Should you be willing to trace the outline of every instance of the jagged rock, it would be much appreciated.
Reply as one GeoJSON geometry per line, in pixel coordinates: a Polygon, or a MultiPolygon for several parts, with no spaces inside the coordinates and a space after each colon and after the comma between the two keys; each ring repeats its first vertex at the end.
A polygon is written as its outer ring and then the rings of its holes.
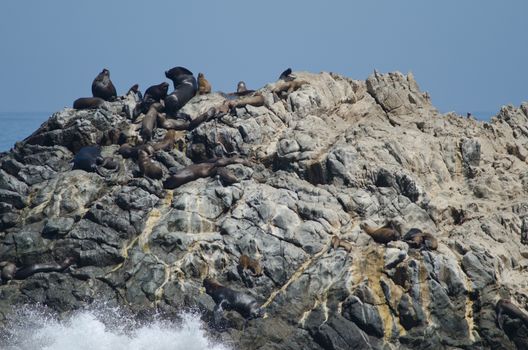
{"type": "MultiPolygon", "coordinates": [[[[77,263],[62,272],[42,273],[0,285],[0,326],[11,308],[28,303],[43,303],[62,313],[74,310],[99,298],[141,314],[155,309],[171,315],[183,308],[200,308],[205,322],[213,321],[214,301],[200,290],[206,275],[231,288],[245,292],[263,304],[267,317],[246,322],[235,312],[225,312],[222,338],[246,349],[453,348],[523,348],[528,329],[516,319],[505,319],[503,330],[496,325],[495,302],[500,298],[511,298],[524,310],[528,304],[527,279],[528,195],[528,104],[503,107],[489,124],[451,114],[441,115],[431,104],[428,94],[421,92],[412,74],[374,72],[366,81],[353,80],[331,73],[296,72],[298,82],[292,91],[281,91],[281,83],[271,83],[259,90],[265,105],[238,107],[179,134],[176,148],[153,153],[165,176],[196,162],[234,154],[247,158],[247,162],[226,167],[238,180],[224,183],[219,176],[198,179],[172,190],[164,190],[161,181],[141,177],[136,162],[116,154],[117,145],[107,145],[109,129],[123,130],[126,142],[138,142],[138,128],[130,120],[136,103],[128,98],[119,99],[98,110],[63,110],[56,113],[31,136],[0,156],[0,258],[20,267],[75,257],[77,263]],[[433,235],[440,244],[432,251],[400,241],[378,245],[359,226],[364,222],[381,226],[393,222],[402,235],[414,227],[433,235]],[[101,153],[115,159],[120,169],[106,176],[71,169],[71,161],[80,147],[103,142],[101,153]],[[237,265],[242,253],[260,261],[264,275],[251,277],[250,283],[239,275],[237,265]],[[333,236],[352,244],[351,251],[330,245],[333,236]]],[[[192,119],[227,100],[222,93],[195,96],[180,111],[192,119]]],[[[159,142],[167,132],[157,128],[152,142],[159,142]]]]}

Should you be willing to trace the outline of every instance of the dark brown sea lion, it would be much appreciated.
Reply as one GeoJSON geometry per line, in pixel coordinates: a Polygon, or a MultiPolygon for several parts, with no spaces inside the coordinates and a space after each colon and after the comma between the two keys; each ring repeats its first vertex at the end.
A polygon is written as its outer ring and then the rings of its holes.
{"type": "Polygon", "coordinates": [[[113,128],[104,132],[100,142],[99,144],[103,146],[113,145],[114,144],[118,144],[120,140],[121,136],[121,132],[118,128],[113,128]]]}
{"type": "Polygon", "coordinates": [[[421,230],[416,228],[412,228],[404,235],[402,240],[409,244],[413,248],[425,248],[429,250],[436,250],[438,247],[438,241],[431,233],[421,231],[421,230]]]}
{"type": "Polygon", "coordinates": [[[518,319],[522,321],[527,328],[528,326],[528,314],[510,301],[505,299],[500,299],[497,303],[495,307],[496,312],[497,316],[497,323],[500,329],[503,329],[504,317],[503,315],[506,315],[513,319],[518,319]]]}
{"type": "Polygon", "coordinates": [[[352,243],[341,239],[336,235],[334,235],[331,240],[331,247],[335,250],[337,250],[337,248],[341,247],[349,253],[351,252],[354,246],[352,243]]]}
{"type": "Polygon", "coordinates": [[[144,142],[147,142],[151,140],[153,131],[155,129],[159,111],[163,108],[162,104],[158,102],[154,102],[156,103],[151,104],[147,113],[143,119],[142,124],[141,132],[140,133],[142,137],[144,142]]]}
{"type": "Polygon", "coordinates": [[[10,262],[5,261],[0,263],[0,268],[2,268],[0,276],[3,281],[7,281],[13,279],[24,279],[36,273],[43,272],[61,272],[76,262],[76,259],[73,257],[68,257],[61,263],[45,263],[35,264],[27,266],[21,268],[17,268],[15,264],[10,262]]]}
{"type": "Polygon", "coordinates": [[[151,86],[146,90],[144,96],[145,98],[150,97],[156,101],[160,102],[162,100],[167,96],[169,84],[166,82],[159,83],[161,84],[151,86]]]}
{"type": "Polygon", "coordinates": [[[138,164],[141,174],[150,178],[155,179],[161,179],[163,176],[163,172],[160,166],[153,161],[150,156],[143,148],[138,151],[138,164]]]}
{"type": "Polygon", "coordinates": [[[207,294],[211,296],[217,306],[214,308],[215,319],[219,318],[224,309],[229,311],[232,310],[237,312],[247,320],[249,320],[260,317],[263,317],[264,313],[262,309],[254,298],[249,295],[224,286],[219,283],[215,280],[207,277],[203,282],[207,294]]]}
{"type": "Polygon", "coordinates": [[[97,75],[92,84],[92,93],[94,97],[98,97],[103,99],[107,101],[114,101],[117,97],[117,93],[115,88],[113,84],[110,79],[110,73],[108,69],[103,69],[103,71],[97,75]]]}
{"type": "Polygon", "coordinates": [[[280,74],[279,79],[280,80],[290,80],[294,78],[291,76],[292,72],[292,69],[290,68],[288,68],[280,74]]]}
{"type": "Polygon", "coordinates": [[[232,185],[236,183],[241,182],[240,181],[231,171],[224,167],[221,167],[216,169],[216,175],[217,175],[224,186],[232,185]]]}
{"type": "Polygon", "coordinates": [[[375,242],[379,243],[383,243],[385,244],[391,241],[400,239],[400,233],[391,227],[383,226],[385,227],[376,228],[370,227],[367,223],[362,223],[360,226],[364,231],[372,237],[375,242]]]}
{"type": "Polygon", "coordinates": [[[217,173],[217,169],[232,164],[249,164],[248,160],[237,157],[232,157],[230,158],[215,158],[199,164],[192,164],[184,168],[179,170],[165,180],[163,186],[167,189],[173,189],[187,183],[195,180],[199,178],[203,178],[215,175],[217,173]]]}
{"type": "Polygon", "coordinates": [[[175,91],[165,98],[165,111],[170,116],[175,116],[178,111],[193,97],[195,96],[198,89],[197,81],[189,70],[183,67],[175,67],[165,72],[166,77],[173,81],[175,91]]]}
{"type": "Polygon", "coordinates": [[[103,108],[105,104],[105,100],[101,98],[97,97],[82,97],[74,101],[73,106],[74,109],[82,110],[83,109],[94,109],[103,108]]]}
{"type": "Polygon", "coordinates": [[[193,119],[186,115],[182,117],[182,113],[178,113],[179,117],[175,119],[171,118],[169,119],[160,113],[158,116],[158,125],[165,129],[184,130],[192,130],[202,123],[210,120],[220,115],[219,111],[220,108],[211,107],[207,112],[203,113],[196,118],[193,119]]]}
{"type": "Polygon", "coordinates": [[[198,91],[199,95],[202,95],[211,93],[211,85],[205,77],[203,73],[200,72],[198,75],[198,91]]]}
{"type": "Polygon", "coordinates": [[[120,148],[118,151],[119,154],[123,156],[123,158],[129,158],[136,159],[138,158],[138,154],[140,150],[145,150],[148,154],[152,154],[153,152],[152,147],[146,145],[142,145],[132,146],[132,145],[128,143],[124,143],[120,148]]]}

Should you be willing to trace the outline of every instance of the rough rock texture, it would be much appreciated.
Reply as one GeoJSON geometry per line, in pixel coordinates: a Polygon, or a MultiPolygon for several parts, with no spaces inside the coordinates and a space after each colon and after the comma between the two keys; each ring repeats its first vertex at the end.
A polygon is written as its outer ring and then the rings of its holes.
{"type": "MultiPolygon", "coordinates": [[[[16,262],[17,266],[54,261],[74,255],[78,263],[63,272],[38,273],[24,280],[13,280],[0,286],[0,324],[14,305],[39,302],[65,313],[101,298],[140,313],[156,309],[170,315],[185,307],[199,308],[208,322],[215,304],[200,286],[208,274],[231,288],[248,293],[264,305],[266,316],[246,323],[235,311],[224,314],[228,326],[219,335],[227,342],[244,349],[437,349],[528,348],[528,327],[506,316],[503,329],[498,328],[494,306],[499,297],[511,300],[522,309],[528,310],[528,103],[518,108],[504,106],[490,124],[452,114],[440,115],[411,75],[374,73],[364,82],[329,73],[296,73],[297,78],[308,82],[296,91],[276,96],[271,83],[260,90],[267,102],[261,107],[247,106],[183,134],[179,148],[155,154],[168,176],[168,169],[233,152],[252,159],[253,165],[229,165],[241,182],[225,186],[216,178],[202,178],[172,190],[163,190],[161,181],[138,177],[136,164],[115,154],[116,146],[103,146],[103,153],[120,160],[120,172],[106,177],[71,169],[73,154],[83,146],[100,142],[109,128],[125,129],[130,123],[124,111],[131,110],[129,99],[113,102],[106,110],[88,111],[63,110],[54,114],[37,132],[0,157],[0,260],[16,262]],[[378,227],[391,220],[398,223],[402,233],[413,227],[433,234],[439,241],[438,251],[414,250],[401,241],[378,245],[358,227],[362,221],[378,227]],[[241,253],[260,260],[264,275],[252,278],[251,289],[236,270],[241,253]],[[329,249],[333,234],[356,245],[351,252],[329,249]]],[[[220,94],[196,96],[181,110],[194,118],[224,99],[220,94]]],[[[165,131],[157,129],[153,138],[161,140],[165,131]]]]}

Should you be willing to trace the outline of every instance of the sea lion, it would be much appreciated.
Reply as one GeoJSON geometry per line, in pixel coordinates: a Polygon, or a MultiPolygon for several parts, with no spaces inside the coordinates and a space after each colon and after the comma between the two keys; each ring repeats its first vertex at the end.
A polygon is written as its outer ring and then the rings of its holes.
{"type": "Polygon", "coordinates": [[[284,92],[288,94],[299,89],[299,88],[304,85],[309,83],[308,82],[303,80],[294,80],[290,81],[281,81],[275,84],[275,86],[272,90],[273,93],[280,94],[284,92]]]}
{"type": "Polygon", "coordinates": [[[189,165],[184,168],[177,171],[166,179],[163,184],[164,188],[169,189],[173,189],[194,180],[215,175],[218,168],[233,164],[248,164],[247,160],[237,157],[233,157],[229,158],[214,158],[202,163],[189,165]]]}
{"type": "Polygon", "coordinates": [[[17,269],[15,264],[11,262],[6,261],[2,261],[1,263],[0,261],[0,284],[3,281],[8,282],[6,281],[14,279],[15,274],[17,269]]]}
{"type": "Polygon", "coordinates": [[[151,104],[147,113],[143,119],[142,124],[141,132],[140,133],[142,137],[144,142],[150,141],[152,139],[152,135],[153,131],[156,127],[156,123],[159,111],[163,108],[162,104],[158,102],[154,102],[156,103],[151,104]]]}
{"type": "Polygon", "coordinates": [[[151,86],[146,90],[144,95],[141,101],[137,104],[133,114],[134,118],[138,117],[142,113],[146,113],[149,109],[152,104],[156,102],[160,102],[164,100],[167,95],[169,84],[166,82],[159,83],[161,84],[151,86]]]}
{"type": "Polygon", "coordinates": [[[366,233],[372,237],[375,242],[380,243],[387,243],[391,241],[400,239],[400,233],[393,228],[386,225],[382,227],[378,228],[374,228],[363,222],[360,226],[366,233]]]}
{"type": "Polygon", "coordinates": [[[166,129],[183,130],[192,130],[202,123],[210,120],[220,115],[219,111],[222,108],[211,107],[207,112],[203,113],[196,118],[193,119],[189,116],[183,113],[177,113],[178,118],[174,119],[167,119],[163,114],[158,114],[158,123],[161,127],[166,129]]]}
{"type": "Polygon", "coordinates": [[[101,157],[101,150],[99,146],[86,146],[81,148],[74,157],[72,170],[78,169],[83,170],[89,172],[95,172],[102,176],[106,175],[102,174],[99,168],[102,167],[112,170],[118,170],[118,165],[111,158],[107,157],[105,158],[101,157]]]}
{"type": "Polygon", "coordinates": [[[250,105],[257,107],[262,106],[265,104],[265,100],[263,95],[259,94],[256,94],[252,96],[243,97],[233,100],[227,102],[228,107],[231,109],[239,108],[244,107],[249,104],[250,105]]]}
{"type": "Polygon", "coordinates": [[[215,319],[217,319],[223,311],[224,309],[229,311],[232,310],[237,312],[247,320],[249,320],[260,317],[263,317],[264,313],[262,309],[254,298],[247,294],[229,288],[222,285],[212,278],[207,278],[202,282],[207,294],[211,296],[216,305],[214,311],[215,319]]]}
{"type": "Polygon", "coordinates": [[[211,92],[211,85],[205,77],[203,73],[200,72],[198,75],[198,91],[199,95],[202,95],[207,94],[211,92]]]}
{"type": "Polygon", "coordinates": [[[279,77],[279,80],[286,80],[284,81],[292,80],[293,78],[292,73],[292,69],[290,68],[288,68],[282,72],[279,77]]]}
{"type": "Polygon", "coordinates": [[[510,301],[505,299],[500,299],[496,304],[495,308],[497,316],[497,324],[502,331],[503,327],[504,320],[503,314],[508,316],[513,319],[518,319],[522,321],[527,328],[528,326],[528,314],[510,301]]]}
{"type": "Polygon", "coordinates": [[[169,79],[173,81],[174,87],[175,90],[165,98],[165,111],[170,116],[175,116],[178,111],[193,97],[195,96],[198,89],[197,82],[192,73],[187,69],[183,67],[175,67],[165,72],[165,76],[169,79]]]}
{"type": "Polygon", "coordinates": [[[216,169],[216,174],[219,178],[221,182],[224,186],[228,186],[240,182],[240,181],[233,173],[233,172],[224,167],[221,167],[216,169]]]}
{"type": "Polygon", "coordinates": [[[101,98],[97,97],[83,97],[75,100],[73,104],[73,108],[76,109],[80,110],[87,109],[95,109],[102,108],[105,106],[105,102],[106,101],[101,98]]]}
{"type": "Polygon", "coordinates": [[[424,232],[419,229],[415,228],[411,228],[403,237],[403,241],[407,243],[413,248],[420,248],[424,247],[429,250],[436,250],[438,247],[438,240],[431,234],[427,232],[424,232]]]}
{"type": "Polygon", "coordinates": [[[110,79],[110,73],[108,69],[103,69],[103,71],[97,75],[92,84],[92,91],[93,97],[98,97],[103,99],[107,101],[114,101],[117,97],[117,93],[115,88],[113,84],[110,79]]]}
{"type": "Polygon", "coordinates": [[[68,257],[61,263],[46,263],[34,264],[20,268],[17,268],[14,263],[4,261],[0,262],[1,272],[1,279],[4,281],[15,279],[24,279],[36,273],[43,272],[61,272],[76,262],[76,259],[73,257],[68,257]]]}
{"type": "Polygon", "coordinates": [[[118,144],[121,138],[121,132],[118,128],[113,128],[109,130],[104,132],[100,142],[99,144],[103,146],[113,145],[114,144],[118,144]]]}
{"type": "Polygon", "coordinates": [[[244,254],[239,257],[239,263],[237,266],[237,270],[240,276],[246,287],[250,288],[254,288],[254,283],[252,277],[256,278],[262,276],[263,272],[262,268],[258,260],[253,259],[248,256],[244,254]]]}
{"type": "Polygon", "coordinates": [[[336,235],[334,235],[331,240],[331,247],[335,250],[337,250],[337,248],[341,247],[349,253],[351,252],[354,246],[353,244],[347,241],[341,239],[336,235]]]}
{"type": "Polygon", "coordinates": [[[152,160],[149,155],[143,148],[138,151],[138,164],[141,174],[150,178],[155,179],[161,179],[163,176],[163,172],[160,166],[153,161],[152,160]]]}
{"type": "Polygon", "coordinates": [[[238,267],[243,271],[247,270],[251,271],[251,273],[253,277],[257,277],[262,276],[263,272],[263,270],[261,266],[259,261],[251,258],[248,255],[242,254],[239,259],[239,263],[238,267]]]}
{"type": "Polygon", "coordinates": [[[163,139],[160,141],[151,145],[155,151],[163,150],[166,151],[169,151],[173,149],[176,142],[177,134],[175,130],[168,130],[163,139]]]}
{"type": "Polygon", "coordinates": [[[142,99],[143,98],[140,90],[139,89],[139,84],[135,84],[128,90],[127,95],[132,94],[136,103],[140,102],[142,99]]]}
{"type": "Polygon", "coordinates": [[[128,143],[123,143],[118,151],[119,154],[123,156],[123,158],[128,158],[137,159],[138,157],[138,152],[143,149],[149,153],[148,149],[145,145],[133,146],[128,143]]]}

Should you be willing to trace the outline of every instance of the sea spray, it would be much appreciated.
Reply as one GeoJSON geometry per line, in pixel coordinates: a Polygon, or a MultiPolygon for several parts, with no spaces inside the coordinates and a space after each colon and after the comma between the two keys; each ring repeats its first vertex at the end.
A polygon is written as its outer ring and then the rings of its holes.
{"type": "Polygon", "coordinates": [[[173,321],[156,318],[152,320],[139,322],[119,309],[98,307],[77,311],[62,319],[50,311],[42,307],[34,306],[27,306],[8,316],[7,325],[0,336],[0,348],[7,350],[115,350],[200,350],[208,349],[227,350],[226,346],[212,342],[209,338],[197,313],[187,312],[180,315],[181,320],[173,321]]]}

